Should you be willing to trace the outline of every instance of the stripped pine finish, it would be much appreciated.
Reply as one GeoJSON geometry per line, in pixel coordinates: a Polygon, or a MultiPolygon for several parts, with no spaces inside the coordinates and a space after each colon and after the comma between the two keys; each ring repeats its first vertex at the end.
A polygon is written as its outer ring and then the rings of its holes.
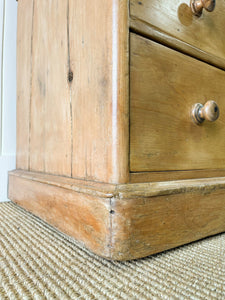
{"type": "Polygon", "coordinates": [[[225,231],[225,215],[224,196],[225,192],[224,115],[225,44],[223,30],[225,24],[223,0],[216,3],[212,0],[198,2],[192,0],[192,8],[199,8],[198,3],[205,6],[200,17],[194,15],[188,1],[174,0],[111,0],[80,1],[76,0],[19,0],[18,7],[17,82],[17,169],[9,173],[9,198],[80,242],[97,254],[111,260],[129,260],[149,255],[225,231]]]}
{"type": "Polygon", "coordinates": [[[16,164],[18,169],[23,169],[28,170],[30,167],[30,114],[31,92],[32,64],[32,40],[33,8],[33,0],[24,0],[18,2],[18,14],[17,18],[18,22],[17,33],[17,149],[16,164]]]}
{"type": "Polygon", "coordinates": [[[129,139],[128,116],[128,29],[127,1],[118,1],[106,2],[96,1],[91,6],[85,1],[59,1],[51,2],[42,0],[33,2],[28,5],[19,1],[19,13],[27,15],[26,29],[30,31],[24,35],[24,21],[19,18],[18,39],[29,36],[30,40],[18,44],[18,63],[23,61],[21,57],[25,53],[29,70],[24,70],[24,81],[18,82],[18,97],[27,103],[19,105],[18,120],[18,155],[17,160],[18,168],[47,173],[110,182],[125,182],[129,181],[128,156],[129,139]],[[95,35],[87,28],[91,26],[95,26],[95,35]],[[26,116],[19,110],[26,106],[26,116]],[[20,96],[20,93],[28,93],[26,97],[20,96]],[[75,35],[74,28],[81,28],[75,35]],[[90,68],[90,64],[95,64],[96,68],[90,68]],[[26,122],[26,130],[22,130],[26,122]],[[21,161],[26,159],[26,165],[21,161]],[[29,42],[28,46],[23,44],[29,42]],[[99,11],[99,6],[103,7],[99,11]],[[33,26],[28,26],[28,22],[33,26]],[[102,51],[92,51],[98,49],[102,51]]]}
{"type": "Polygon", "coordinates": [[[225,134],[225,103],[224,98],[225,88],[224,84],[225,80],[225,72],[216,68],[194,59],[137,35],[131,33],[131,61],[130,72],[131,83],[130,106],[130,167],[133,172],[154,171],[208,169],[219,169],[224,166],[225,156],[225,139],[222,138],[225,134]],[[192,106],[197,102],[204,104],[209,100],[215,100],[219,105],[221,112],[219,119],[213,123],[205,121],[202,125],[198,126],[193,121],[191,115],[192,106]],[[193,69],[198,71],[193,73],[193,69]]]}
{"type": "Polygon", "coordinates": [[[32,71],[32,88],[31,111],[30,154],[30,169],[55,174],[71,176],[71,145],[70,92],[67,82],[68,66],[67,31],[67,25],[66,21],[68,10],[66,1],[49,2],[44,0],[34,1],[33,38],[32,71]]]}
{"type": "Polygon", "coordinates": [[[134,184],[123,184],[117,185],[94,183],[87,181],[67,179],[49,175],[22,171],[10,172],[10,182],[9,196],[13,201],[42,218],[62,231],[74,237],[94,252],[109,259],[120,260],[128,260],[145,256],[168,249],[211,235],[224,231],[225,227],[225,221],[224,217],[225,211],[224,201],[225,177],[193,180],[134,184]]]}
{"type": "Polygon", "coordinates": [[[209,54],[216,58],[222,59],[224,64],[225,56],[224,32],[225,22],[224,16],[225,6],[225,1],[216,1],[215,11],[211,12],[204,10],[201,17],[198,17],[193,14],[190,8],[190,0],[171,0],[167,1],[163,0],[130,0],[130,13],[132,18],[139,20],[151,27],[156,29],[170,37],[171,36],[178,40],[180,40],[202,51],[204,56],[204,52],[209,54]]]}

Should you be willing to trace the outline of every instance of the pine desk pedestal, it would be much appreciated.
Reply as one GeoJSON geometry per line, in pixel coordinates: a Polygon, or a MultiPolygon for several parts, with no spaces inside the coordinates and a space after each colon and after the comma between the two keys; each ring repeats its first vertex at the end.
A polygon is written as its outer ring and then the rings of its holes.
{"type": "Polygon", "coordinates": [[[17,82],[17,168],[9,173],[9,195],[10,199],[85,245],[90,250],[108,259],[125,260],[143,257],[221,232],[225,230],[225,62],[224,16],[225,1],[216,1],[146,0],[99,0],[89,1],[65,0],[18,0],[17,82]]]}

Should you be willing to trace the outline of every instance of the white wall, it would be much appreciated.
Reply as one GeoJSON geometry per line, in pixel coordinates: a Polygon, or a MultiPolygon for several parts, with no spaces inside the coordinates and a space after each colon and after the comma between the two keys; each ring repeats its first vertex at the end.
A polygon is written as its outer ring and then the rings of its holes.
{"type": "Polygon", "coordinates": [[[7,201],[7,186],[8,178],[7,174],[8,170],[15,169],[16,138],[16,35],[17,13],[17,2],[14,0],[0,0],[0,43],[1,79],[0,91],[1,113],[0,129],[1,133],[0,138],[0,201],[7,201]]]}
{"type": "Polygon", "coordinates": [[[1,155],[2,139],[2,131],[1,127],[2,121],[2,107],[1,103],[2,93],[2,50],[3,40],[3,36],[4,26],[3,28],[4,20],[4,13],[3,15],[4,9],[4,5],[3,0],[0,0],[0,153],[1,155]]]}

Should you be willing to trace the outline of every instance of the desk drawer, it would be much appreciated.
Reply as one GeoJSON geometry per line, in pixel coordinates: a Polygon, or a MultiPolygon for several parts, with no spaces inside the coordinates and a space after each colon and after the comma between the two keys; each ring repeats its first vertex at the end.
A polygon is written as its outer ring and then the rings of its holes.
{"type": "Polygon", "coordinates": [[[137,35],[131,33],[130,98],[130,168],[131,172],[178,170],[209,169],[218,169],[225,168],[225,72],[209,65],[137,35]],[[200,126],[194,123],[191,116],[192,108],[195,103],[205,104],[209,100],[214,100],[218,105],[220,112],[219,118],[214,122],[204,121],[200,126]]]}
{"type": "Polygon", "coordinates": [[[194,16],[190,7],[190,0],[130,0],[130,9],[131,17],[141,20],[158,30],[191,45],[195,48],[197,48],[213,56],[220,58],[225,59],[225,40],[224,36],[225,20],[224,16],[225,14],[225,1],[217,1],[214,11],[208,13],[204,8],[202,15],[199,17],[194,16]]]}

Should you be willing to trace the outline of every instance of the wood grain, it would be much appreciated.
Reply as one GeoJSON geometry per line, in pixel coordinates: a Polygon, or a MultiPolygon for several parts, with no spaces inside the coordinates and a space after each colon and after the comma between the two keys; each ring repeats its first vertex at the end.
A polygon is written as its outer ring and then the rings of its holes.
{"type": "Polygon", "coordinates": [[[198,193],[202,193],[202,196],[205,196],[205,194],[210,193],[216,190],[225,190],[225,177],[216,177],[214,178],[205,178],[185,180],[165,181],[157,182],[149,183],[151,182],[146,183],[128,184],[121,184],[117,185],[115,190],[114,197],[118,199],[129,199],[140,198],[144,202],[146,198],[153,197],[183,194],[188,193],[192,193],[196,192],[198,193]]]}
{"type": "Polygon", "coordinates": [[[204,237],[209,236],[225,231],[225,219],[224,190],[219,190],[213,189],[209,192],[204,193],[204,190],[187,193],[174,194],[166,196],[162,196],[146,198],[137,198],[114,202],[112,208],[115,212],[112,216],[112,230],[114,233],[112,241],[112,251],[111,256],[115,259],[123,260],[143,257],[200,239],[204,237]]]}
{"type": "Polygon", "coordinates": [[[16,165],[18,169],[22,169],[29,170],[29,150],[30,128],[30,112],[31,90],[32,54],[32,34],[33,12],[33,0],[26,0],[22,1],[19,1],[18,5],[17,28],[17,148],[16,165]]]}
{"type": "Polygon", "coordinates": [[[213,56],[225,59],[224,31],[225,23],[224,15],[225,9],[225,1],[217,1],[215,10],[211,12],[204,11],[201,17],[197,17],[193,15],[189,6],[190,2],[189,0],[170,0],[166,1],[162,0],[130,0],[130,12],[131,16],[143,21],[150,26],[159,29],[167,34],[187,43],[197,48],[213,55],[213,56]]]}
{"type": "Polygon", "coordinates": [[[215,12],[209,14],[205,13],[198,19],[190,15],[186,4],[179,0],[167,1],[131,0],[131,30],[141,33],[180,51],[217,66],[217,68],[132,33],[129,46],[129,0],[99,1],[78,0],[54,1],[38,0],[28,1],[19,1],[18,14],[18,79],[17,167],[21,169],[9,173],[9,198],[65,233],[75,238],[95,253],[109,259],[126,260],[142,257],[181,245],[225,230],[224,209],[225,177],[195,179],[199,177],[224,176],[225,148],[224,134],[225,122],[225,103],[223,97],[225,90],[225,72],[219,69],[225,68],[225,47],[223,41],[224,20],[223,15],[224,3],[219,1],[215,12]],[[199,127],[191,121],[191,106],[198,102],[203,104],[209,100],[216,100],[220,110],[220,117],[213,125],[205,122],[199,127]]]}
{"type": "Polygon", "coordinates": [[[206,169],[219,169],[224,168],[225,154],[224,150],[225,146],[224,136],[225,120],[225,105],[223,97],[225,90],[224,82],[225,78],[225,72],[218,69],[134,34],[131,34],[131,71],[130,75],[131,85],[130,132],[130,167],[132,172],[151,171],[183,170],[206,169]],[[221,112],[220,117],[215,123],[205,122],[200,126],[194,124],[190,115],[193,104],[198,102],[203,104],[209,100],[215,100],[218,104],[221,112]]]}
{"type": "Polygon", "coordinates": [[[217,169],[213,170],[213,169],[207,171],[203,169],[204,170],[198,170],[176,171],[172,171],[146,172],[142,172],[130,173],[130,183],[139,183],[150,182],[169,181],[177,180],[190,179],[206,178],[217,177],[224,177],[225,175],[225,169],[217,169]]]}
{"type": "Polygon", "coordinates": [[[128,87],[128,1],[118,1],[120,0],[106,1],[96,0],[90,5],[89,1],[70,0],[69,3],[69,21],[70,67],[74,74],[74,79],[71,85],[72,122],[73,130],[72,145],[73,143],[72,173],[73,177],[85,178],[99,181],[116,183],[129,181],[128,153],[129,145],[129,123],[128,108],[129,108],[128,87]]]}
{"type": "Polygon", "coordinates": [[[225,70],[225,59],[204,51],[184,41],[180,40],[175,37],[170,35],[159,28],[153,27],[147,23],[134,17],[130,17],[130,28],[131,32],[133,32],[157,42],[183,53],[217,67],[221,69],[225,70]]]}
{"type": "Polygon", "coordinates": [[[34,213],[57,228],[76,239],[97,254],[113,260],[128,260],[153,254],[168,249],[214,234],[225,231],[225,221],[224,217],[225,211],[224,201],[225,187],[225,177],[214,178],[134,184],[115,184],[97,183],[85,180],[80,180],[25,171],[14,171],[9,173],[9,196],[13,201],[34,213]]]}
{"type": "Polygon", "coordinates": [[[30,166],[31,170],[48,172],[48,173],[71,176],[71,130],[70,107],[70,94],[67,80],[68,76],[68,56],[67,25],[66,21],[67,17],[67,5],[66,1],[49,1],[41,0],[35,2],[34,10],[33,41],[32,78],[31,124],[30,153],[30,166]]]}
{"type": "Polygon", "coordinates": [[[17,176],[9,175],[9,182],[10,187],[9,192],[9,197],[16,203],[40,217],[44,220],[57,228],[67,234],[74,237],[90,249],[96,253],[103,256],[110,257],[110,249],[109,245],[110,229],[109,219],[110,209],[109,200],[86,194],[58,187],[45,182],[45,183],[32,180],[17,176]]]}
{"type": "MultiPolygon", "coordinates": [[[[104,182],[129,182],[129,66],[128,41],[129,33],[128,10],[128,1],[95,1],[92,5],[87,1],[34,1],[33,18],[26,21],[26,31],[23,31],[24,40],[32,36],[32,67],[32,73],[22,65],[18,67],[18,78],[26,73],[20,84],[22,91],[28,93],[30,99],[18,104],[19,119],[18,130],[18,161],[22,163],[17,165],[23,169],[22,159],[27,159],[26,167],[33,171],[45,172],[56,175],[91,179],[104,182]],[[23,130],[25,126],[30,127],[30,132],[23,130]],[[29,88],[32,81],[31,93],[29,88]]],[[[26,45],[21,45],[20,49],[25,51],[26,58],[29,62],[31,49],[26,49],[26,45]]],[[[29,9],[25,1],[23,7],[19,8],[19,14],[23,13],[22,8],[29,9]]],[[[20,26],[24,26],[22,21],[20,26]]]]}
{"type": "Polygon", "coordinates": [[[84,180],[65,177],[64,176],[52,175],[43,173],[35,172],[20,170],[16,170],[9,172],[9,176],[10,175],[33,181],[58,187],[64,189],[86,194],[93,196],[97,196],[101,198],[112,198],[115,190],[116,184],[101,183],[93,181],[88,181],[84,180]]]}

